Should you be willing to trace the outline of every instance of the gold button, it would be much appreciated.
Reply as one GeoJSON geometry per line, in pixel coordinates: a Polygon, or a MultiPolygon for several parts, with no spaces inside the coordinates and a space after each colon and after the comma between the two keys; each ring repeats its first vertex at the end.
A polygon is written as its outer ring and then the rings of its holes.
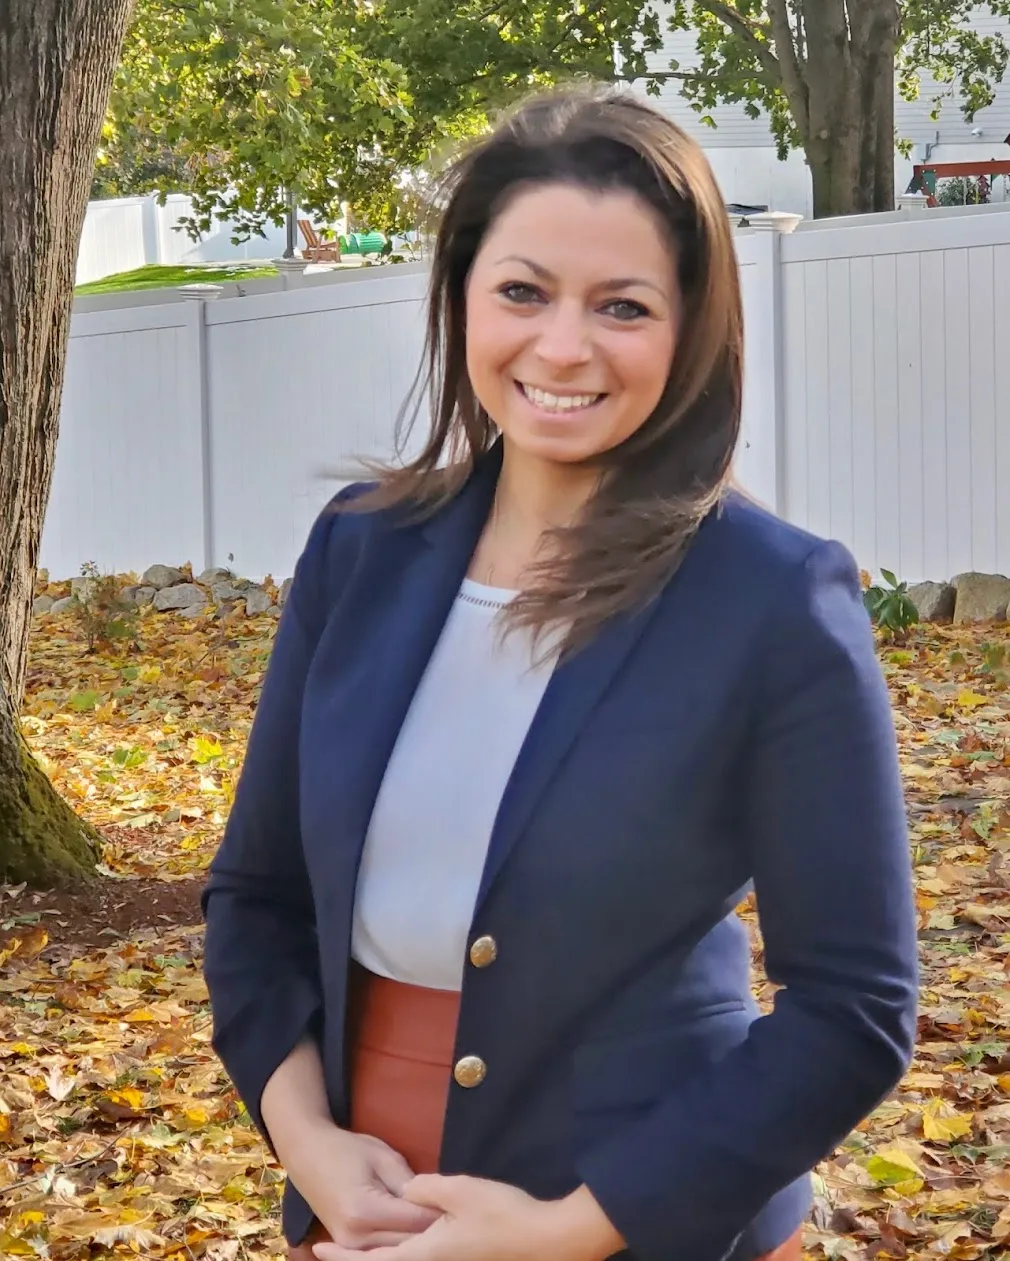
{"type": "Polygon", "coordinates": [[[478,1086],[486,1078],[487,1068],[485,1063],[480,1057],[473,1055],[463,1056],[454,1066],[454,1078],[457,1084],[468,1089],[478,1086]]]}
{"type": "Polygon", "coordinates": [[[485,968],[495,961],[497,957],[497,943],[493,937],[486,935],[478,938],[472,943],[469,953],[470,961],[475,968],[485,968]]]}

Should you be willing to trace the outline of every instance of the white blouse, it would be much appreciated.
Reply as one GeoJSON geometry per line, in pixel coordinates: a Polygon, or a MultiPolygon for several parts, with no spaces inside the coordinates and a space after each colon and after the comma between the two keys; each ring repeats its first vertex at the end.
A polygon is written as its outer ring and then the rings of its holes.
{"type": "Polygon", "coordinates": [[[371,819],[358,876],[352,935],[352,957],[375,974],[415,985],[456,992],[461,988],[469,930],[494,822],[511,772],[552,673],[554,658],[534,665],[531,636],[523,629],[501,640],[497,615],[515,593],[465,579],[411,704],[386,769],[371,819]]]}

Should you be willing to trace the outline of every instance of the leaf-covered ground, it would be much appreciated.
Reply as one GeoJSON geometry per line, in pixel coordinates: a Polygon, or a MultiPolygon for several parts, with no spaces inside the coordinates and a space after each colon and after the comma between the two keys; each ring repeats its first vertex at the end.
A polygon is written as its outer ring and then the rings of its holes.
{"type": "MultiPolygon", "coordinates": [[[[140,624],[141,650],[120,657],[84,654],[73,620],[55,618],[36,626],[24,729],[57,786],[107,836],[102,894],[90,907],[0,885],[0,1023],[0,1256],[225,1258],[282,1256],[277,1210],[281,1176],[249,1125],[211,1051],[195,897],[227,810],[275,624],[270,618],[180,619],[147,613],[140,624]]],[[[1002,629],[918,631],[903,647],[880,645],[892,692],[905,776],[918,888],[924,983],[918,1056],[903,1085],[819,1172],[817,1206],[806,1244],[812,1257],[996,1257],[1010,1247],[1010,654],[1002,629]]]]}

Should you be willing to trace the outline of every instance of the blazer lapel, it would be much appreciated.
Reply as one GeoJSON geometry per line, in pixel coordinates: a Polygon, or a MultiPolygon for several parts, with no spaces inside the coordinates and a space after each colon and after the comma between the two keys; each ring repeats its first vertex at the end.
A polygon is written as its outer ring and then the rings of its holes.
{"type": "Polygon", "coordinates": [[[493,829],[475,909],[478,913],[493,883],[526,826],[538,802],[562,764],[579,733],[653,616],[659,600],[654,600],[643,610],[616,618],[599,632],[581,651],[555,669],[531,725],[505,789],[493,829]]]}
{"type": "Polygon", "coordinates": [[[369,541],[356,576],[357,589],[346,596],[347,618],[342,618],[328,649],[330,656],[356,663],[353,669],[340,671],[341,687],[327,696],[332,711],[323,724],[338,731],[353,717],[354,740],[345,747],[339,774],[330,784],[335,793],[330,806],[360,855],[383,776],[406,714],[438,640],[467,569],[491,505],[501,458],[493,451],[481,461],[467,484],[443,510],[424,524],[393,527],[369,541]]]}

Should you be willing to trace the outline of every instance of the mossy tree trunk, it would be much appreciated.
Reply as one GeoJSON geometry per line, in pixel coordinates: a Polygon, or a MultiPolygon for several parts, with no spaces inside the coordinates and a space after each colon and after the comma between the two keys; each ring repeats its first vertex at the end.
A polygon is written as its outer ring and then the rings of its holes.
{"type": "Polygon", "coordinates": [[[96,862],[94,835],[60,799],[29,754],[18,727],[17,712],[24,685],[33,582],[54,461],[77,254],[92,178],[95,152],[133,0],[0,0],[0,880],[27,880],[44,885],[86,875],[96,862]]]}
{"type": "Polygon", "coordinates": [[[86,880],[90,877],[100,854],[98,838],[93,828],[78,817],[57,793],[30,753],[2,687],[0,685],[0,882],[20,883],[24,881],[35,887],[47,887],[86,880]]]}

